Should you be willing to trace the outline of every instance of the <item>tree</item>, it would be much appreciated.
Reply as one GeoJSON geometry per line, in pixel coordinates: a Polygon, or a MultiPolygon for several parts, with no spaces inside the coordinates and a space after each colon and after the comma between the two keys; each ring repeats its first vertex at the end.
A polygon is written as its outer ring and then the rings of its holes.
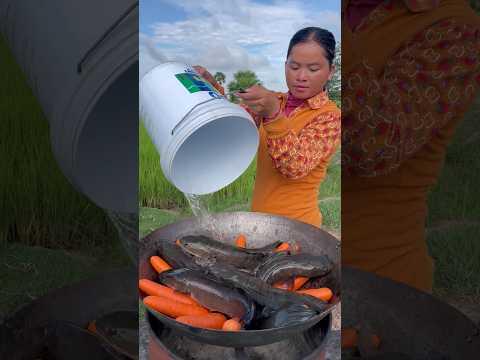
{"type": "Polygon", "coordinates": [[[214,76],[215,79],[219,84],[223,86],[224,82],[225,84],[226,77],[224,73],[220,72],[216,72],[214,76]]]}
{"type": "Polygon", "coordinates": [[[249,70],[242,70],[244,71],[239,71],[234,74],[234,79],[228,85],[228,91],[230,94],[230,101],[238,103],[238,99],[232,93],[240,90],[241,89],[245,89],[250,87],[256,84],[260,84],[261,86],[261,81],[257,77],[255,73],[249,70]]]}
{"type": "Polygon", "coordinates": [[[335,53],[334,64],[336,69],[334,74],[332,78],[327,85],[327,89],[329,94],[330,99],[334,101],[340,108],[341,104],[341,44],[339,43],[336,48],[335,53]]]}

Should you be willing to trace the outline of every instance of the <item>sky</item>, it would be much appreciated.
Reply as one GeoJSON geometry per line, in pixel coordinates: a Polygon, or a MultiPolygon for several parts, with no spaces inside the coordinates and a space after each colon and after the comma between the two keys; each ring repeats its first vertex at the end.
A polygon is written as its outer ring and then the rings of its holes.
{"type": "Polygon", "coordinates": [[[295,32],[306,26],[317,26],[330,30],[338,42],[340,38],[340,0],[307,0],[303,1],[291,0],[282,1],[273,0],[140,0],[140,76],[156,64],[166,61],[178,61],[192,65],[202,65],[212,73],[220,71],[226,75],[226,84],[233,79],[233,74],[240,70],[253,70],[266,88],[277,91],[286,91],[284,64],[289,41],[295,32]]]}

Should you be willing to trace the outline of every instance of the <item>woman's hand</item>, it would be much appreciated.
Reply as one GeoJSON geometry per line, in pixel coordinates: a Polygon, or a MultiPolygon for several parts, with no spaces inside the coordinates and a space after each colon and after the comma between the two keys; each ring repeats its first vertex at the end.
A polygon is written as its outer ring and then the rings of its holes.
{"type": "Polygon", "coordinates": [[[196,72],[213,86],[218,89],[222,88],[220,84],[219,84],[208,70],[203,67],[199,65],[197,65],[193,66],[193,68],[196,72]]]}
{"type": "Polygon", "coordinates": [[[260,116],[269,118],[273,117],[279,113],[281,104],[280,99],[276,96],[274,92],[268,90],[260,85],[255,85],[242,92],[238,92],[234,95],[243,100],[243,103],[254,113],[260,116]]]}

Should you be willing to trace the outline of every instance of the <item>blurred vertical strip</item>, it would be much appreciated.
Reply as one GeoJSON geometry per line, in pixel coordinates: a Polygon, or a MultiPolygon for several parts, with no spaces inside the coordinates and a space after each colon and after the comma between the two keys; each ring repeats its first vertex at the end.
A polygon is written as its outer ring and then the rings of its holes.
{"type": "Polygon", "coordinates": [[[137,247],[138,232],[138,0],[115,0],[71,2],[53,0],[39,6],[28,0],[0,0],[0,164],[0,277],[0,359],[61,358],[95,358],[121,354],[122,358],[138,358],[137,247]]]}
{"type": "MultiPolygon", "coordinates": [[[[480,193],[479,121],[480,105],[480,7],[478,1],[430,0],[409,1],[343,0],[342,24],[342,265],[407,285],[414,291],[431,294],[466,314],[473,323],[480,323],[480,193]]],[[[406,323],[415,324],[414,313],[399,314],[400,309],[388,303],[379,303],[381,296],[361,289],[344,289],[353,292],[373,307],[385,306],[390,312],[383,317],[393,319],[387,333],[376,335],[394,337],[404,331],[410,333],[409,344],[415,344],[415,338],[429,326],[423,322],[406,328],[406,323]]],[[[345,295],[342,323],[346,326],[354,324],[365,314],[356,314],[350,307],[354,306],[345,295]]],[[[447,348],[458,340],[445,337],[437,349],[445,357],[457,358],[458,354],[448,353],[447,348]]],[[[432,324],[442,327],[441,314],[431,313],[432,324]]],[[[478,336],[475,341],[462,347],[462,351],[480,347],[478,336]]],[[[363,318],[361,326],[374,327],[375,319],[363,318]]],[[[434,343],[433,336],[423,340],[425,348],[434,343]]],[[[419,349],[412,351],[408,356],[423,358],[419,349]]],[[[441,308],[432,305],[430,312],[441,308]]]]}

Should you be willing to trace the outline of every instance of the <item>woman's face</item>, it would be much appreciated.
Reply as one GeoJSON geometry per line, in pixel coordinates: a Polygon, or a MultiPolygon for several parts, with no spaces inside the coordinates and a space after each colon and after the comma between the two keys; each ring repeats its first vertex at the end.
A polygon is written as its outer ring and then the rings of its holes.
{"type": "Polygon", "coordinates": [[[333,74],[334,70],[334,66],[330,66],[324,49],[319,44],[314,41],[310,41],[305,43],[299,43],[293,47],[287,60],[285,66],[286,79],[287,85],[290,91],[296,98],[303,99],[308,99],[322,92],[324,87],[333,74]]]}

